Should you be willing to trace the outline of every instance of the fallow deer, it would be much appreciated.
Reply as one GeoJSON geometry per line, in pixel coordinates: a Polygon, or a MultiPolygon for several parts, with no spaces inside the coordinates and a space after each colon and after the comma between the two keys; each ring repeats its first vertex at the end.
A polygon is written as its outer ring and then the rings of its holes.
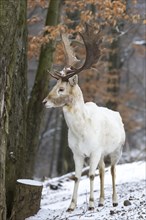
{"type": "Polygon", "coordinates": [[[43,101],[46,108],[59,107],[63,107],[63,112],[68,128],[68,142],[73,154],[75,165],[75,180],[73,193],[71,203],[67,211],[72,211],[75,209],[77,202],[77,195],[79,183],[84,162],[84,160],[87,156],[90,160],[90,167],[89,169],[90,185],[89,210],[94,209],[94,189],[93,187],[96,167],[99,166],[100,186],[100,193],[99,206],[104,206],[104,167],[105,169],[104,157],[108,155],[110,156],[111,166],[111,171],[113,192],[112,201],[114,207],[118,205],[115,181],[115,166],[119,160],[125,140],[125,135],[124,126],[120,114],[117,112],[104,107],[100,107],[92,102],[85,103],[82,92],[78,84],[77,74],[83,70],[88,69],[99,59],[100,55],[99,45],[100,41],[99,35],[95,34],[93,30],[90,26],[86,25],[85,33],[79,33],[85,46],[86,52],[86,58],[84,63],[80,68],[75,68],[74,64],[78,62],[70,45],[70,41],[65,34],[62,34],[62,40],[66,53],[68,64],[64,67],[62,71],[51,73],[52,76],[57,79],[57,83],[43,101]]]}

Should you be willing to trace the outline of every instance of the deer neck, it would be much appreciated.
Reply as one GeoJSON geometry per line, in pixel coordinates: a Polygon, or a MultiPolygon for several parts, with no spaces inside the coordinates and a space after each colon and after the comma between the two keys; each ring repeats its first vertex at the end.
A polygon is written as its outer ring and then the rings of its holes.
{"type": "Polygon", "coordinates": [[[73,99],[70,105],[66,106],[63,107],[63,111],[65,119],[66,122],[69,129],[77,138],[81,132],[81,129],[83,133],[84,131],[82,130],[84,130],[86,122],[86,112],[85,105],[82,92],[79,86],[77,84],[76,88],[73,88],[73,99]]]}
{"type": "Polygon", "coordinates": [[[73,113],[77,111],[77,109],[81,109],[80,110],[83,108],[84,104],[84,100],[82,92],[79,86],[77,85],[75,85],[72,89],[70,96],[71,100],[71,102],[63,107],[63,111],[64,113],[67,112],[73,113]]]}

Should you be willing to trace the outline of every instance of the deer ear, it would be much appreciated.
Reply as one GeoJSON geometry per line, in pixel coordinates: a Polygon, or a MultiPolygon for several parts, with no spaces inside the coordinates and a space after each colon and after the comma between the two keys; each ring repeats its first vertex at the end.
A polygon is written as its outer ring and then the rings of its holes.
{"type": "Polygon", "coordinates": [[[73,86],[77,84],[78,84],[78,75],[75,75],[71,77],[68,79],[68,83],[69,82],[71,86],[73,86]]]}

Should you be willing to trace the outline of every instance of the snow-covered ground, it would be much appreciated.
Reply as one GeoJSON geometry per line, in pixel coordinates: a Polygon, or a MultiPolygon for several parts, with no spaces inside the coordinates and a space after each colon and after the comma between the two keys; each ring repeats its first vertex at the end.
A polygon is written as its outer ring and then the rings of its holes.
{"type": "Polygon", "coordinates": [[[71,180],[73,173],[68,174],[64,176],[57,178],[50,179],[45,181],[42,195],[41,206],[40,211],[34,216],[27,218],[27,220],[142,220],[146,219],[146,162],[135,162],[137,163],[118,165],[117,168],[117,177],[116,181],[117,185],[117,191],[119,199],[119,205],[116,207],[112,207],[112,191],[110,169],[108,168],[106,169],[105,178],[105,203],[104,207],[98,207],[99,189],[99,182],[98,169],[96,172],[94,196],[95,200],[95,207],[94,211],[88,211],[89,187],[89,178],[86,176],[82,176],[79,188],[78,205],[75,211],[70,213],[66,212],[66,210],[70,203],[73,187],[74,181],[71,180]]]}

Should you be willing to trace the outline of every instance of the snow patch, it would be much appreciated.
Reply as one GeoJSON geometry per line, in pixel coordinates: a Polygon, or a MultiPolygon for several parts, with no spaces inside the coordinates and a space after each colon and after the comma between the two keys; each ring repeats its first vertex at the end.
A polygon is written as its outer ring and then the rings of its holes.
{"type": "Polygon", "coordinates": [[[41,182],[29,179],[18,179],[17,182],[23,184],[35,186],[41,186],[44,184],[41,182]]]}
{"type": "Polygon", "coordinates": [[[72,176],[72,173],[57,178],[51,179],[45,181],[42,194],[41,207],[40,211],[34,216],[27,218],[27,220],[97,220],[101,219],[106,220],[145,220],[146,218],[146,179],[146,162],[139,162],[135,163],[118,165],[116,169],[117,177],[116,181],[118,197],[119,197],[118,201],[119,203],[118,207],[112,207],[112,186],[111,181],[110,168],[106,169],[105,176],[105,203],[104,207],[98,207],[99,191],[99,174],[97,169],[96,174],[94,187],[95,207],[94,211],[88,211],[89,191],[89,179],[86,175],[82,177],[80,183],[78,195],[78,203],[77,207],[74,211],[70,213],[66,212],[66,210],[69,206],[72,194],[74,182],[68,177],[72,176]],[[125,200],[128,200],[131,205],[127,206],[123,205],[125,200]],[[54,189],[49,186],[55,185],[54,189]]]}

